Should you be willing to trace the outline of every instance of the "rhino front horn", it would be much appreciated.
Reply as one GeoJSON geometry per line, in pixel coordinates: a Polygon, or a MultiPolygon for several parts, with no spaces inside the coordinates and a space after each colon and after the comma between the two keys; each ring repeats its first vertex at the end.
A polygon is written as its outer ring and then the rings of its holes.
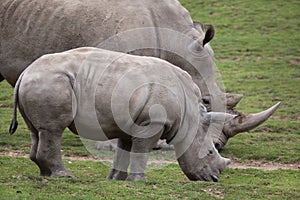
{"type": "Polygon", "coordinates": [[[240,115],[232,120],[224,124],[223,130],[225,134],[228,138],[232,137],[241,132],[249,131],[250,130],[258,126],[268,119],[276,110],[279,107],[280,103],[279,101],[278,103],[266,110],[259,113],[246,115],[240,115]]]}

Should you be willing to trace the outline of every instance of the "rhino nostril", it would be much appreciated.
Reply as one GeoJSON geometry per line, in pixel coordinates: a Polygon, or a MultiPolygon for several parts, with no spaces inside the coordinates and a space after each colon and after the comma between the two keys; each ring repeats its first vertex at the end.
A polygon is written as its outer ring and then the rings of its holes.
{"type": "Polygon", "coordinates": [[[202,99],[203,103],[206,104],[210,104],[210,98],[208,96],[204,96],[202,99]]]}
{"type": "Polygon", "coordinates": [[[219,148],[221,147],[219,143],[217,143],[216,142],[215,147],[218,151],[222,149],[219,148]]]}

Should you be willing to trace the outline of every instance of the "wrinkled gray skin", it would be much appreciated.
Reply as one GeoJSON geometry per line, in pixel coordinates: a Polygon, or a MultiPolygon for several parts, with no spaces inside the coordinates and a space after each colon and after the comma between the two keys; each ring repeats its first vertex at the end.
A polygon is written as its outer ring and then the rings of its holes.
{"type": "MultiPolygon", "coordinates": [[[[78,47],[88,46],[105,48],[117,51],[128,52],[117,45],[102,46],[102,42],[117,34],[129,30],[146,27],[155,27],[153,34],[145,36],[145,32],[135,33],[132,37],[133,41],[130,45],[142,46],[145,41],[152,41],[152,49],[131,50],[131,54],[153,56],[166,60],[188,72],[201,90],[203,101],[208,110],[222,112],[227,108],[227,112],[240,115],[236,119],[225,125],[222,133],[212,136],[217,149],[222,149],[229,139],[238,133],[246,131],[256,127],[270,117],[279,105],[277,105],[262,113],[251,115],[246,115],[234,110],[234,106],[240,101],[243,95],[227,94],[223,93],[215,82],[215,72],[213,58],[213,51],[207,43],[214,37],[213,26],[204,26],[200,23],[193,23],[189,13],[177,0],[141,0],[137,1],[123,0],[54,0],[50,1],[44,0],[2,0],[0,7],[0,74],[13,86],[23,70],[37,58],[48,53],[60,52],[78,47]],[[184,45],[177,48],[175,53],[164,50],[164,45],[172,43],[176,46],[179,41],[163,36],[159,28],[163,28],[176,31],[194,39],[184,45]],[[183,51],[184,56],[176,55],[178,51],[183,51]]],[[[127,41],[117,41],[122,44],[127,41]]]]}
{"type": "Polygon", "coordinates": [[[63,177],[70,177],[62,162],[60,145],[63,131],[67,128],[83,137],[94,140],[102,140],[119,138],[119,147],[115,156],[113,167],[108,177],[109,179],[136,181],[145,179],[144,174],[148,153],[161,137],[174,145],[180,167],[190,180],[218,181],[218,178],[230,160],[221,157],[206,133],[210,123],[220,117],[229,117],[226,113],[207,112],[201,101],[201,94],[199,89],[186,72],[175,66],[163,60],[151,57],[136,56],[89,47],[85,47],[64,52],[42,56],[29,66],[20,77],[15,88],[15,113],[12,125],[11,132],[16,131],[16,110],[18,105],[21,113],[31,132],[32,143],[30,157],[39,167],[42,176],[63,177]],[[93,122],[91,108],[95,108],[97,122],[104,132],[100,132],[93,122]],[[127,174],[127,169],[130,164],[130,175],[127,174]],[[131,120],[125,113],[128,109],[131,120]],[[163,109],[166,115],[160,115],[163,109]],[[125,95],[129,94],[130,99],[125,95]],[[95,97],[90,99],[90,95],[95,97]]]}

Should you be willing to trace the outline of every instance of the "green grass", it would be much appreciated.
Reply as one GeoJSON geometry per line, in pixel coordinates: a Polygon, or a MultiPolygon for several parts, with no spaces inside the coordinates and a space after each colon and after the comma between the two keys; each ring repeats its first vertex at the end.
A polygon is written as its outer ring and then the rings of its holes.
{"type": "Polygon", "coordinates": [[[299,181],[300,173],[291,170],[267,171],[268,172],[253,169],[243,170],[226,169],[221,178],[219,183],[192,182],[187,180],[177,165],[173,164],[166,166],[161,169],[153,169],[146,172],[148,180],[144,182],[109,181],[104,178],[109,170],[108,166],[98,162],[86,161],[75,161],[69,162],[65,160],[66,165],[74,175],[79,177],[74,179],[58,179],[39,177],[37,176],[38,170],[28,159],[23,158],[1,157],[0,159],[2,174],[0,178],[0,185],[1,199],[53,199],[53,194],[61,199],[180,199],[184,198],[195,199],[217,199],[221,197],[226,197],[226,199],[300,199],[300,194],[299,181]]]}
{"type": "MultiPolygon", "coordinates": [[[[244,99],[237,105],[239,110],[248,113],[258,112],[280,101],[282,102],[281,106],[270,119],[262,125],[248,133],[241,134],[230,140],[222,153],[223,156],[233,158],[241,162],[249,162],[249,160],[258,160],[264,162],[293,163],[300,164],[300,89],[300,66],[299,61],[300,45],[300,2],[295,0],[287,1],[244,1],[240,0],[228,1],[212,1],[180,0],[191,13],[194,20],[213,24],[216,29],[216,34],[211,44],[215,52],[216,62],[227,92],[244,94],[244,99]]],[[[121,199],[179,199],[183,198],[196,199],[216,199],[223,196],[227,199],[300,199],[300,172],[288,170],[265,171],[250,169],[226,169],[222,175],[219,183],[190,182],[184,176],[178,166],[173,164],[157,168],[150,168],[147,172],[148,181],[141,183],[134,183],[110,181],[104,179],[110,169],[107,164],[88,161],[65,161],[67,167],[78,179],[55,179],[38,177],[38,168],[29,159],[0,157],[0,199],[52,199],[54,194],[60,199],[93,199],[98,198],[121,199]]],[[[17,132],[12,136],[7,133],[12,115],[13,95],[13,89],[5,82],[1,82],[0,87],[0,152],[14,152],[29,153],[30,139],[26,126],[19,115],[19,127],[17,132]]],[[[79,138],[67,131],[63,137],[63,155],[88,157],[89,153],[83,146],[79,138]]],[[[162,157],[166,156],[156,153],[162,157]]]]}

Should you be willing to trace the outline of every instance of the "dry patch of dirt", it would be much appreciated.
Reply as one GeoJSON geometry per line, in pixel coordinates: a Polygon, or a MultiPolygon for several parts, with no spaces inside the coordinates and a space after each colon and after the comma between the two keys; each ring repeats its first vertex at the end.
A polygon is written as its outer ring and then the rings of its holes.
{"type": "MultiPolygon", "coordinates": [[[[246,163],[240,163],[236,161],[233,160],[229,166],[228,167],[232,169],[257,169],[265,171],[270,170],[300,170],[300,163],[286,164],[282,163],[268,162],[264,162],[255,160],[251,160],[246,163]]],[[[77,161],[75,160],[84,161],[107,162],[112,162],[112,160],[110,159],[98,159],[91,156],[84,157],[70,156],[63,156],[63,159],[73,161],[71,160],[77,161]]],[[[21,157],[25,158],[29,158],[29,156],[17,151],[13,151],[15,152],[0,152],[0,156],[21,157]]],[[[176,160],[172,161],[169,161],[155,160],[152,159],[148,161],[148,164],[173,164],[178,162],[176,160]]]]}
{"type": "Polygon", "coordinates": [[[234,161],[228,166],[229,168],[238,169],[248,169],[252,168],[266,171],[271,170],[299,170],[300,168],[300,164],[288,164],[269,162],[265,163],[260,161],[255,161],[253,160],[246,163],[242,163],[234,162],[234,161]]]}
{"type": "Polygon", "coordinates": [[[223,199],[225,195],[223,191],[218,190],[209,188],[208,190],[204,190],[205,192],[219,199],[223,199]]]}

